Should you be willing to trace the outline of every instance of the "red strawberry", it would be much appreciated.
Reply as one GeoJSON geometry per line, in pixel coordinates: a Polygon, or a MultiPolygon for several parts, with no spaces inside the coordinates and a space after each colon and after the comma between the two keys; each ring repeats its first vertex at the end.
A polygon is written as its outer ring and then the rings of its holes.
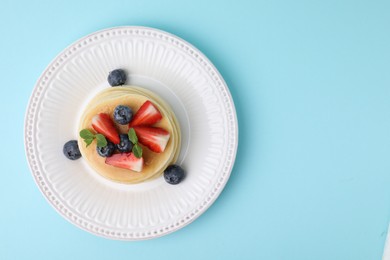
{"type": "Polygon", "coordinates": [[[129,125],[130,127],[134,126],[143,125],[151,125],[161,120],[162,116],[160,112],[155,105],[148,100],[147,100],[139,109],[132,120],[129,125]]]}
{"type": "Polygon", "coordinates": [[[119,154],[113,154],[111,157],[107,157],[105,161],[106,164],[121,168],[127,169],[138,172],[141,172],[143,168],[144,161],[142,157],[140,158],[134,157],[136,156],[132,153],[123,153],[119,154]]]}
{"type": "Polygon", "coordinates": [[[164,129],[156,127],[140,126],[137,126],[133,127],[137,135],[139,142],[147,147],[152,151],[158,153],[160,153],[164,151],[167,144],[169,140],[170,136],[169,132],[164,129]]]}
{"type": "Polygon", "coordinates": [[[117,131],[109,115],[104,113],[101,113],[93,117],[92,122],[92,126],[94,130],[103,135],[115,144],[119,144],[120,143],[120,139],[117,131]]]}

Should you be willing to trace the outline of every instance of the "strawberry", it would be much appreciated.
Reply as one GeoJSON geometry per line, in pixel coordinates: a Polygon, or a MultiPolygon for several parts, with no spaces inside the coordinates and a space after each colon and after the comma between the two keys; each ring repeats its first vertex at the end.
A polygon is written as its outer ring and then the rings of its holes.
{"type": "Polygon", "coordinates": [[[114,154],[110,157],[107,157],[105,161],[106,164],[121,168],[127,169],[138,172],[141,172],[143,168],[144,161],[142,157],[141,158],[137,158],[133,153],[122,153],[118,154],[114,154]]]}
{"type": "Polygon", "coordinates": [[[137,135],[138,139],[139,142],[147,147],[152,151],[158,153],[160,153],[164,151],[170,137],[170,133],[164,129],[156,127],[140,126],[136,126],[134,127],[133,127],[137,135]]]}
{"type": "Polygon", "coordinates": [[[99,114],[93,117],[92,122],[92,126],[94,130],[103,135],[115,144],[119,144],[120,143],[120,139],[117,131],[115,127],[113,122],[108,114],[102,113],[99,114]]]}
{"type": "Polygon", "coordinates": [[[148,100],[147,101],[142,104],[144,105],[142,105],[134,116],[132,120],[129,125],[130,127],[134,126],[143,125],[152,125],[162,119],[162,116],[160,112],[154,104],[148,100]]]}

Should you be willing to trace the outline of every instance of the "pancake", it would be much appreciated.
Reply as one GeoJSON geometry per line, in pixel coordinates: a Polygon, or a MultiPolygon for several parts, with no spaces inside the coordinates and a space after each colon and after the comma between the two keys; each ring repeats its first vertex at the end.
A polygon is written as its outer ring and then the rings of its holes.
{"type": "MultiPolygon", "coordinates": [[[[175,163],[180,152],[181,136],[179,125],[177,120],[172,110],[166,102],[152,92],[139,87],[131,86],[125,86],[123,87],[115,87],[106,89],[98,93],[87,105],[80,119],[79,130],[88,129],[94,132],[91,123],[94,116],[100,113],[106,113],[112,116],[116,106],[120,105],[124,105],[128,106],[132,109],[134,114],[145,101],[150,100],[159,110],[163,118],[152,126],[164,128],[170,133],[170,138],[164,152],[160,153],[155,153],[140,144],[143,149],[144,166],[142,172],[137,172],[112,166],[105,163],[105,158],[99,156],[96,150],[96,141],[87,147],[83,139],[79,137],[78,141],[81,154],[91,167],[98,173],[104,177],[117,182],[132,184],[141,182],[159,177],[168,165],[175,163]]],[[[123,126],[116,124],[119,133],[128,133],[128,125],[123,126]]]]}

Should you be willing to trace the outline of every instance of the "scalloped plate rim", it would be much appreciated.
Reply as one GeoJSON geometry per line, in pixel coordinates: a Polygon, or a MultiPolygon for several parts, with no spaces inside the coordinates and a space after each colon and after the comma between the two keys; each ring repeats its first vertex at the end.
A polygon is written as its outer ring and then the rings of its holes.
{"type": "Polygon", "coordinates": [[[239,139],[239,135],[238,120],[234,101],[227,85],[223,77],[206,55],[193,45],[180,37],[166,31],[152,27],[142,26],[124,26],[111,27],[95,31],[75,40],[56,55],[49,63],[37,79],[32,90],[25,110],[24,123],[24,133],[23,131],[24,140],[25,156],[28,163],[28,167],[36,185],[47,202],[54,208],[56,212],[73,225],[96,236],[112,240],[129,241],[137,241],[148,240],[161,237],[172,233],[186,226],[194,221],[204,213],[216,200],[224,189],[229,179],[234,166],[237,154],[239,139]],[[32,162],[29,156],[29,153],[27,145],[27,125],[28,117],[30,114],[29,110],[33,103],[33,99],[38,91],[37,92],[39,84],[55,62],[72,47],[94,35],[108,31],[117,30],[120,29],[141,29],[148,30],[167,35],[190,46],[213,70],[216,74],[227,94],[230,108],[232,111],[234,126],[233,126],[235,134],[234,137],[234,143],[231,163],[228,166],[224,180],[212,197],[196,214],[187,221],[183,223],[183,222],[171,229],[160,233],[142,237],[123,237],[106,235],[105,233],[96,232],[74,221],[59,209],[49,198],[45,193],[36,176],[32,167],[32,162]]]}

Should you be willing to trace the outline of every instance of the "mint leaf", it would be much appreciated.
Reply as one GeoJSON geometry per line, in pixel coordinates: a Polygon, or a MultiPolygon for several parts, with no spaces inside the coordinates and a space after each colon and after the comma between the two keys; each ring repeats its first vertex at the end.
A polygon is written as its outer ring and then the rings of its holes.
{"type": "Polygon", "coordinates": [[[128,134],[129,139],[134,145],[138,143],[138,139],[135,131],[133,128],[130,128],[128,134]]]}
{"type": "Polygon", "coordinates": [[[84,139],[85,142],[86,143],[86,147],[87,147],[93,142],[94,138],[88,138],[84,139]]]}
{"type": "Polygon", "coordinates": [[[81,130],[79,134],[82,139],[84,139],[85,144],[86,142],[86,147],[88,147],[93,141],[95,137],[95,136],[91,131],[87,129],[82,129],[84,130],[81,130]]]}
{"type": "Polygon", "coordinates": [[[107,146],[107,141],[103,134],[96,134],[96,135],[89,130],[87,129],[82,129],[79,134],[82,139],[84,139],[85,144],[86,142],[86,147],[88,147],[93,141],[96,137],[98,147],[103,147],[107,146]]]}
{"type": "Polygon", "coordinates": [[[133,146],[132,151],[135,157],[140,158],[142,157],[142,151],[143,153],[141,146],[138,145],[138,139],[135,131],[134,128],[130,128],[128,134],[129,139],[133,144],[133,146]]]}
{"type": "Polygon", "coordinates": [[[107,146],[107,141],[105,137],[101,134],[97,134],[95,135],[97,142],[97,146],[99,147],[103,147],[107,146]]]}
{"type": "Polygon", "coordinates": [[[93,138],[92,139],[94,138],[94,134],[89,130],[88,129],[84,129],[79,132],[81,133],[79,133],[81,138],[85,139],[89,139],[93,138]]]}
{"type": "Polygon", "coordinates": [[[142,157],[142,150],[141,146],[140,146],[137,144],[135,144],[132,149],[132,151],[135,156],[135,157],[140,158],[142,157]]]}

